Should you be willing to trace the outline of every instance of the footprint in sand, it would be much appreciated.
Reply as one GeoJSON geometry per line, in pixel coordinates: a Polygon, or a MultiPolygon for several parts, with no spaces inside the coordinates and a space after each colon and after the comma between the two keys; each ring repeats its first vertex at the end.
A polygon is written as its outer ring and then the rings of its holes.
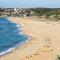
{"type": "Polygon", "coordinates": [[[48,52],[48,53],[53,51],[52,46],[52,42],[50,38],[46,38],[45,42],[45,46],[44,44],[43,47],[39,50],[42,52],[48,52]]]}

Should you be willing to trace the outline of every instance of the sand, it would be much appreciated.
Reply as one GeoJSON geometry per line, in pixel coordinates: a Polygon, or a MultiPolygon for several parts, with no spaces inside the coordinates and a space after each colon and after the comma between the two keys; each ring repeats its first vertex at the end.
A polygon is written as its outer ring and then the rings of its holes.
{"type": "Polygon", "coordinates": [[[59,52],[60,54],[60,22],[48,22],[44,21],[43,23],[43,21],[39,21],[38,18],[29,17],[27,18],[28,17],[23,18],[15,17],[11,17],[8,19],[12,22],[17,23],[17,24],[22,26],[22,31],[26,34],[32,37],[33,38],[29,41],[28,41],[24,44],[16,49],[15,49],[8,54],[4,55],[5,56],[0,57],[0,60],[55,60],[57,57],[57,55],[60,55],[59,52]]]}

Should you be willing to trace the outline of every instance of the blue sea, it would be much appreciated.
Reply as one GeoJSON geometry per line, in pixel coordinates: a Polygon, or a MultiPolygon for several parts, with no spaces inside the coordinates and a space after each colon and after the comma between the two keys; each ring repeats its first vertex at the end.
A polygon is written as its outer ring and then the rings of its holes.
{"type": "MultiPolygon", "coordinates": [[[[17,24],[11,22],[5,18],[0,18],[0,55],[2,55],[12,50],[13,48],[14,50],[14,47],[23,42],[27,40],[28,38],[28,36],[24,34],[19,34],[22,33],[22,29],[19,29],[17,26],[17,24]]],[[[21,27],[20,26],[20,28],[21,28],[21,27]]]]}

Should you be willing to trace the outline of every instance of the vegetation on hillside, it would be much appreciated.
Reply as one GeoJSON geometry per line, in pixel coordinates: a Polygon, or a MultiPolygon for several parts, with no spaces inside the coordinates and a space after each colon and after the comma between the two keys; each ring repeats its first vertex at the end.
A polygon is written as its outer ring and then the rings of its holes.
{"type": "Polygon", "coordinates": [[[13,16],[22,17],[27,16],[27,17],[31,16],[35,16],[42,17],[42,16],[46,18],[47,19],[52,19],[56,21],[60,20],[60,8],[15,8],[17,9],[13,8],[0,8],[0,16],[13,16]]]}
{"type": "Polygon", "coordinates": [[[32,12],[33,10],[35,14],[35,16],[45,16],[46,20],[47,19],[51,16],[53,16],[53,19],[58,20],[60,20],[60,8],[31,8],[32,12]]]}

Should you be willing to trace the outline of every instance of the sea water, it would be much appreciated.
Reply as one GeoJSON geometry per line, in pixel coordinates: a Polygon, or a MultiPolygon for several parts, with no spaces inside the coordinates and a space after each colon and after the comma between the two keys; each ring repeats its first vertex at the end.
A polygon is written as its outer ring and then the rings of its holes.
{"type": "Polygon", "coordinates": [[[0,18],[0,55],[2,55],[8,52],[14,48],[12,47],[14,47],[19,43],[23,42],[28,39],[28,36],[24,34],[19,34],[23,31],[20,29],[22,27],[18,28],[17,25],[17,24],[11,22],[5,18],[0,18]]]}

